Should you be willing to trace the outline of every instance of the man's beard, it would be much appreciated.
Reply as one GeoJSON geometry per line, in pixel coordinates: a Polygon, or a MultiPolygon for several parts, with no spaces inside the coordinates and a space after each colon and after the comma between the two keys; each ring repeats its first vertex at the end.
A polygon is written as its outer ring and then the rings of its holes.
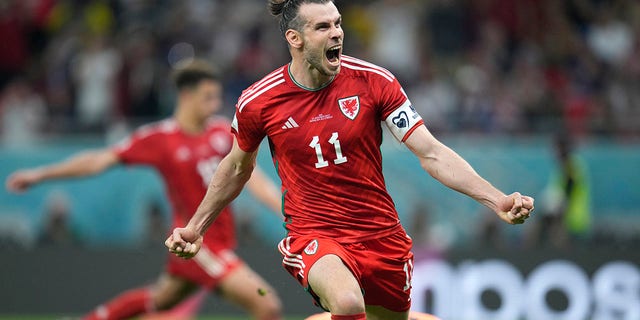
{"type": "Polygon", "coordinates": [[[325,76],[333,76],[337,74],[337,71],[330,71],[323,65],[324,59],[326,59],[324,52],[320,55],[314,53],[310,51],[305,50],[304,55],[308,63],[322,75],[325,76]]]}

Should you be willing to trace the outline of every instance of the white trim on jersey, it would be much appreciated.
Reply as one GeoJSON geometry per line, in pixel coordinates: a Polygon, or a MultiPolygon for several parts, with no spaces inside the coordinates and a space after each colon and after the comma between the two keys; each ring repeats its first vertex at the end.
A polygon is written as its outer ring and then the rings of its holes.
{"type": "Polygon", "coordinates": [[[270,85],[251,96],[241,103],[239,107],[239,112],[243,112],[242,111],[247,104],[265,92],[278,85],[285,82],[285,80],[284,79],[280,79],[280,80],[270,85]]]}
{"type": "Polygon", "coordinates": [[[381,71],[376,69],[370,68],[360,67],[343,62],[342,65],[344,67],[355,70],[367,71],[375,73],[380,75],[386,79],[391,82],[393,82],[394,79],[388,76],[388,75],[381,71]]]}
{"type": "Polygon", "coordinates": [[[231,127],[237,132],[238,132],[238,123],[237,118],[235,112],[231,123],[231,127]]]}
{"type": "Polygon", "coordinates": [[[262,80],[254,85],[251,89],[247,90],[238,100],[238,111],[241,112],[248,103],[265,92],[278,85],[285,82],[283,72],[278,72],[266,77],[262,80]]]}
{"type": "Polygon", "coordinates": [[[401,142],[404,140],[406,134],[411,131],[414,126],[422,119],[412,106],[410,101],[407,99],[404,103],[390,114],[385,120],[385,122],[390,131],[397,140],[401,142]]]}
{"type": "Polygon", "coordinates": [[[252,93],[253,92],[260,86],[265,82],[270,80],[275,77],[282,76],[283,74],[283,67],[280,68],[272,72],[257,82],[252,85],[252,86],[248,88],[247,92],[246,92],[242,95],[245,96],[252,93]]]}
{"type": "Polygon", "coordinates": [[[389,75],[390,77],[395,78],[395,76],[388,70],[380,66],[373,63],[368,62],[364,60],[356,58],[352,56],[346,55],[342,55],[341,58],[342,61],[347,61],[354,64],[358,64],[364,66],[372,68],[377,69],[389,75]]]}
{"type": "Polygon", "coordinates": [[[341,58],[343,62],[349,62],[350,67],[356,65],[361,68],[356,70],[360,70],[371,71],[377,73],[377,74],[384,73],[383,77],[388,78],[395,79],[395,76],[391,72],[384,68],[368,62],[350,56],[342,55],[341,58]]]}

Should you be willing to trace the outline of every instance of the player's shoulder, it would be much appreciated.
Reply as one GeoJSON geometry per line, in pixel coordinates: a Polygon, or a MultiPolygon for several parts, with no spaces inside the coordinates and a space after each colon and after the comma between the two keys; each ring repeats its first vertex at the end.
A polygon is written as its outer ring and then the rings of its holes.
{"type": "Polygon", "coordinates": [[[360,77],[375,81],[385,81],[392,82],[396,79],[394,75],[388,70],[382,67],[370,62],[346,55],[341,55],[341,71],[349,75],[356,77],[360,77]]]}
{"type": "Polygon", "coordinates": [[[173,133],[178,131],[179,127],[176,121],[171,118],[162,120],[146,124],[139,127],[134,131],[133,136],[139,139],[145,138],[158,135],[165,135],[173,133]]]}
{"type": "Polygon", "coordinates": [[[152,145],[155,147],[162,145],[166,142],[166,137],[170,135],[171,132],[176,132],[178,129],[177,123],[171,119],[166,119],[142,125],[134,130],[130,134],[123,138],[118,142],[114,144],[115,149],[120,152],[143,145],[152,145]]]}
{"type": "Polygon", "coordinates": [[[240,112],[244,111],[248,105],[257,105],[280,93],[285,83],[285,78],[284,74],[286,71],[286,66],[281,66],[253,84],[243,91],[237,102],[237,110],[240,112]]]}

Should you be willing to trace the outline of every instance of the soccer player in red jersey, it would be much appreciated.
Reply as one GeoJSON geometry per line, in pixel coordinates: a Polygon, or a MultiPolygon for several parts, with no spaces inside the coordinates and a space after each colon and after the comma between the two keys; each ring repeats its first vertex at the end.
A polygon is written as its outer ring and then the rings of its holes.
{"type": "Polygon", "coordinates": [[[477,174],[464,159],[436,139],[428,130],[394,75],[379,66],[342,54],[343,34],[340,14],[332,0],[269,0],[270,12],[280,18],[280,29],[287,42],[292,59],[290,63],[277,69],[245,90],[238,101],[232,126],[235,137],[233,149],[221,162],[197,211],[184,228],[177,228],[164,244],[178,256],[189,258],[200,250],[203,235],[225,206],[237,195],[251,175],[259,144],[264,137],[268,138],[274,163],[282,182],[287,235],[279,244],[285,269],[301,283],[322,307],[331,312],[331,319],[407,319],[409,314],[413,255],[411,251],[412,241],[401,225],[392,200],[385,188],[380,147],[383,135],[381,123],[385,124],[396,139],[404,143],[418,158],[425,171],[445,185],[471,197],[491,209],[503,220],[511,224],[523,223],[533,209],[534,199],[516,192],[506,195],[477,174]]]}
{"type": "MultiPolygon", "coordinates": [[[[229,121],[221,117],[211,117],[221,106],[222,87],[219,77],[205,61],[196,60],[178,67],[174,75],[175,84],[178,90],[178,99],[174,116],[165,120],[141,127],[126,140],[114,146],[100,150],[84,152],[59,163],[32,169],[19,171],[8,177],[6,185],[9,190],[21,192],[38,183],[49,180],[94,175],[118,164],[133,165],[146,165],[155,168],[164,180],[172,208],[173,226],[180,226],[189,221],[207,190],[207,186],[219,162],[231,149],[233,142],[229,121]]],[[[157,310],[163,310],[173,307],[201,287],[215,289],[227,300],[245,309],[256,319],[269,320],[281,319],[281,303],[273,288],[234,254],[236,239],[232,211],[226,206],[212,227],[216,231],[208,233],[204,240],[201,252],[192,260],[185,260],[173,255],[169,256],[165,271],[153,286],[131,290],[100,306],[84,319],[125,319],[157,310]],[[261,290],[270,294],[257,294],[261,290]]],[[[254,171],[247,186],[254,195],[276,212],[280,212],[281,194],[276,186],[260,171],[254,171]]]]}

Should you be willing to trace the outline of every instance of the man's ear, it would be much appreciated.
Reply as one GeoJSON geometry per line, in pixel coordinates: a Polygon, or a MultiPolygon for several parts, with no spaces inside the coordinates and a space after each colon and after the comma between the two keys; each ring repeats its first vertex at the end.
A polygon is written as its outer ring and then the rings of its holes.
{"type": "Polygon", "coordinates": [[[296,48],[298,49],[302,47],[303,41],[300,33],[297,31],[293,29],[288,29],[285,33],[285,37],[288,43],[291,47],[296,48]]]}

